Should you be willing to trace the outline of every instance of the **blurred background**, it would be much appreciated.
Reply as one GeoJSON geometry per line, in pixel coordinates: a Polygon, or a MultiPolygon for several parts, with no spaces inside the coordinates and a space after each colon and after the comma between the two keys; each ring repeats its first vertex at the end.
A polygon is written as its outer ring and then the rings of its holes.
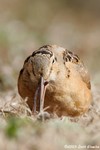
{"type": "Polygon", "coordinates": [[[0,90],[6,90],[11,89],[16,87],[19,70],[20,70],[23,64],[24,59],[29,55],[36,49],[43,45],[48,44],[56,44],[60,46],[64,47],[77,53],[81,58],[84,62],[88,69],[91,74],[92,81],[96,84],[100,84],[100,72],[99,68],[100,62],[100,8],[100,1],[96,0],[67,0],[27,0],[0,0],[0,90]]]}

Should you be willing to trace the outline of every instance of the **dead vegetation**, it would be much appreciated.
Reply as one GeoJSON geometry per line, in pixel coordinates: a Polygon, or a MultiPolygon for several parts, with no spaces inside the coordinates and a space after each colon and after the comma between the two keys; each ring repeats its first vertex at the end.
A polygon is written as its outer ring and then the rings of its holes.
{"type": "Polygon", "coordinates": [[[22,100],[19,96],[16,91],[10,91],[5,93],[1,93],[0,102],[0,123],[1,121],[0,128],[0,146],[2,150],[10,150],[17,149],[24,150],[22,149],[28,150],[26,149],[33,150],[47,150],[45,149],[52,150],[61,150],[66,148],[71,145],[75,146],[75,144],[78,149],[81,146],[90,146],[88,147],[94,146],[94,149],[97,149],[100,145],[99,138],[100,140],[100,121],[99,123],[100,117],[100,99],[99,88],[98,88],[93,85],[92,84],[93,98],[93,102],[88,112],[84,116],[73,118],[68,117],[58,118],[57,117],[52,119],[46,120],[44,122],[37,120],[37,118],[33,116],[25,101],[22,100]]]}

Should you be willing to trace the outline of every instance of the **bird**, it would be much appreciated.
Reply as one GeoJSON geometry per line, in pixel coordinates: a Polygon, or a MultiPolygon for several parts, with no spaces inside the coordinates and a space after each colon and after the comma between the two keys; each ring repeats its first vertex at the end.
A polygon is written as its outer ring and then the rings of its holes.
{"type": "Polygon", "coordinates": [[[34,51],[31,55],[27,57],[21,70],[19,74],[18,81],[18,91],[20,95],[23,99],[28,98],[27,103],[30,109],[35,113],[43,112],[43,110],[45,110],[50,114],[55,114],[59,117],[64,116],[69,116],[74,117],[79,116],[84,114],[88,111],[92,101],[92,95],[91,88],[90,75],[87,69],[84,64],[81,60],[78,55],[75,54],[75,53],[64,48],[56,45],[45,45],[34,51]]]}

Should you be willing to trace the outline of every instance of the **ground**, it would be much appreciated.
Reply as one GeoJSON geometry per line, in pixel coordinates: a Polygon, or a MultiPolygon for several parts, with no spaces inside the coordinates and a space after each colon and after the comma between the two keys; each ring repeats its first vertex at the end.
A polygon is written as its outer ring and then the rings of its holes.
{"type": "Polygon", "coordinates": [[[19,95],[17,94],[17,90],[13,91],[3,92],[0,95],[1,95],[0,100],[0,123],[1,121],[0,128],[0,148],[3,150],[18,150],[16,149],[25,150],[43,150],[53,150],[74,149],[83,149],[81,148],[88,149],[100,149],[100,141],[99,143],[100,136],[99,132],[100,132],[100,97],[99,92],[100,92],[99,88],[92,84],[93,101],[88,112],[84,115],[79,117],[74,118],[68,117],[57,118],[57,117],[47,120],[43,121],[43,122],[34,117],[28,107],[25,101],[21,99],[19,95]]]}

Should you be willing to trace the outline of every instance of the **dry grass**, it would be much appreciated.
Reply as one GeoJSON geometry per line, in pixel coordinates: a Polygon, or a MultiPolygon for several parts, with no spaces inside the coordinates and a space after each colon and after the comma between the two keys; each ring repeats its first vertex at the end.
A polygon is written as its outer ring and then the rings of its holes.
{"type": "Polygon", "coordinates": [[[56,118],[44,121],[44,122],[39,121],[36,117],[33,116],[29,109],[27,105],[19,96],[20,95],[16,95],[16,90],[14,91],[10,91],[5,93],[1,93],[0,102],[0,123],[1,121],[0,128],[0,149],[5,150],[18,150],[16,149],[24,150],[22,149],[27,150],[27,149],[32,150],[60,150],[64,149],[64,145],[71,145],[75,146],[76,145],[78,150],[80,145],[83,146],[90,145],[95,147],[96,150],[96,146],[100,146],[100,141],[99,143],[100,136],[99,131],[100,133],[100,121],[99,123],[100,117],[100,94],[99,87],[94,87],[96,86],[92,85],[93,97],[93,102],[90,108],[88,113],[83,116],[75,118],[66,117],[60,118],[56,118]]]}

